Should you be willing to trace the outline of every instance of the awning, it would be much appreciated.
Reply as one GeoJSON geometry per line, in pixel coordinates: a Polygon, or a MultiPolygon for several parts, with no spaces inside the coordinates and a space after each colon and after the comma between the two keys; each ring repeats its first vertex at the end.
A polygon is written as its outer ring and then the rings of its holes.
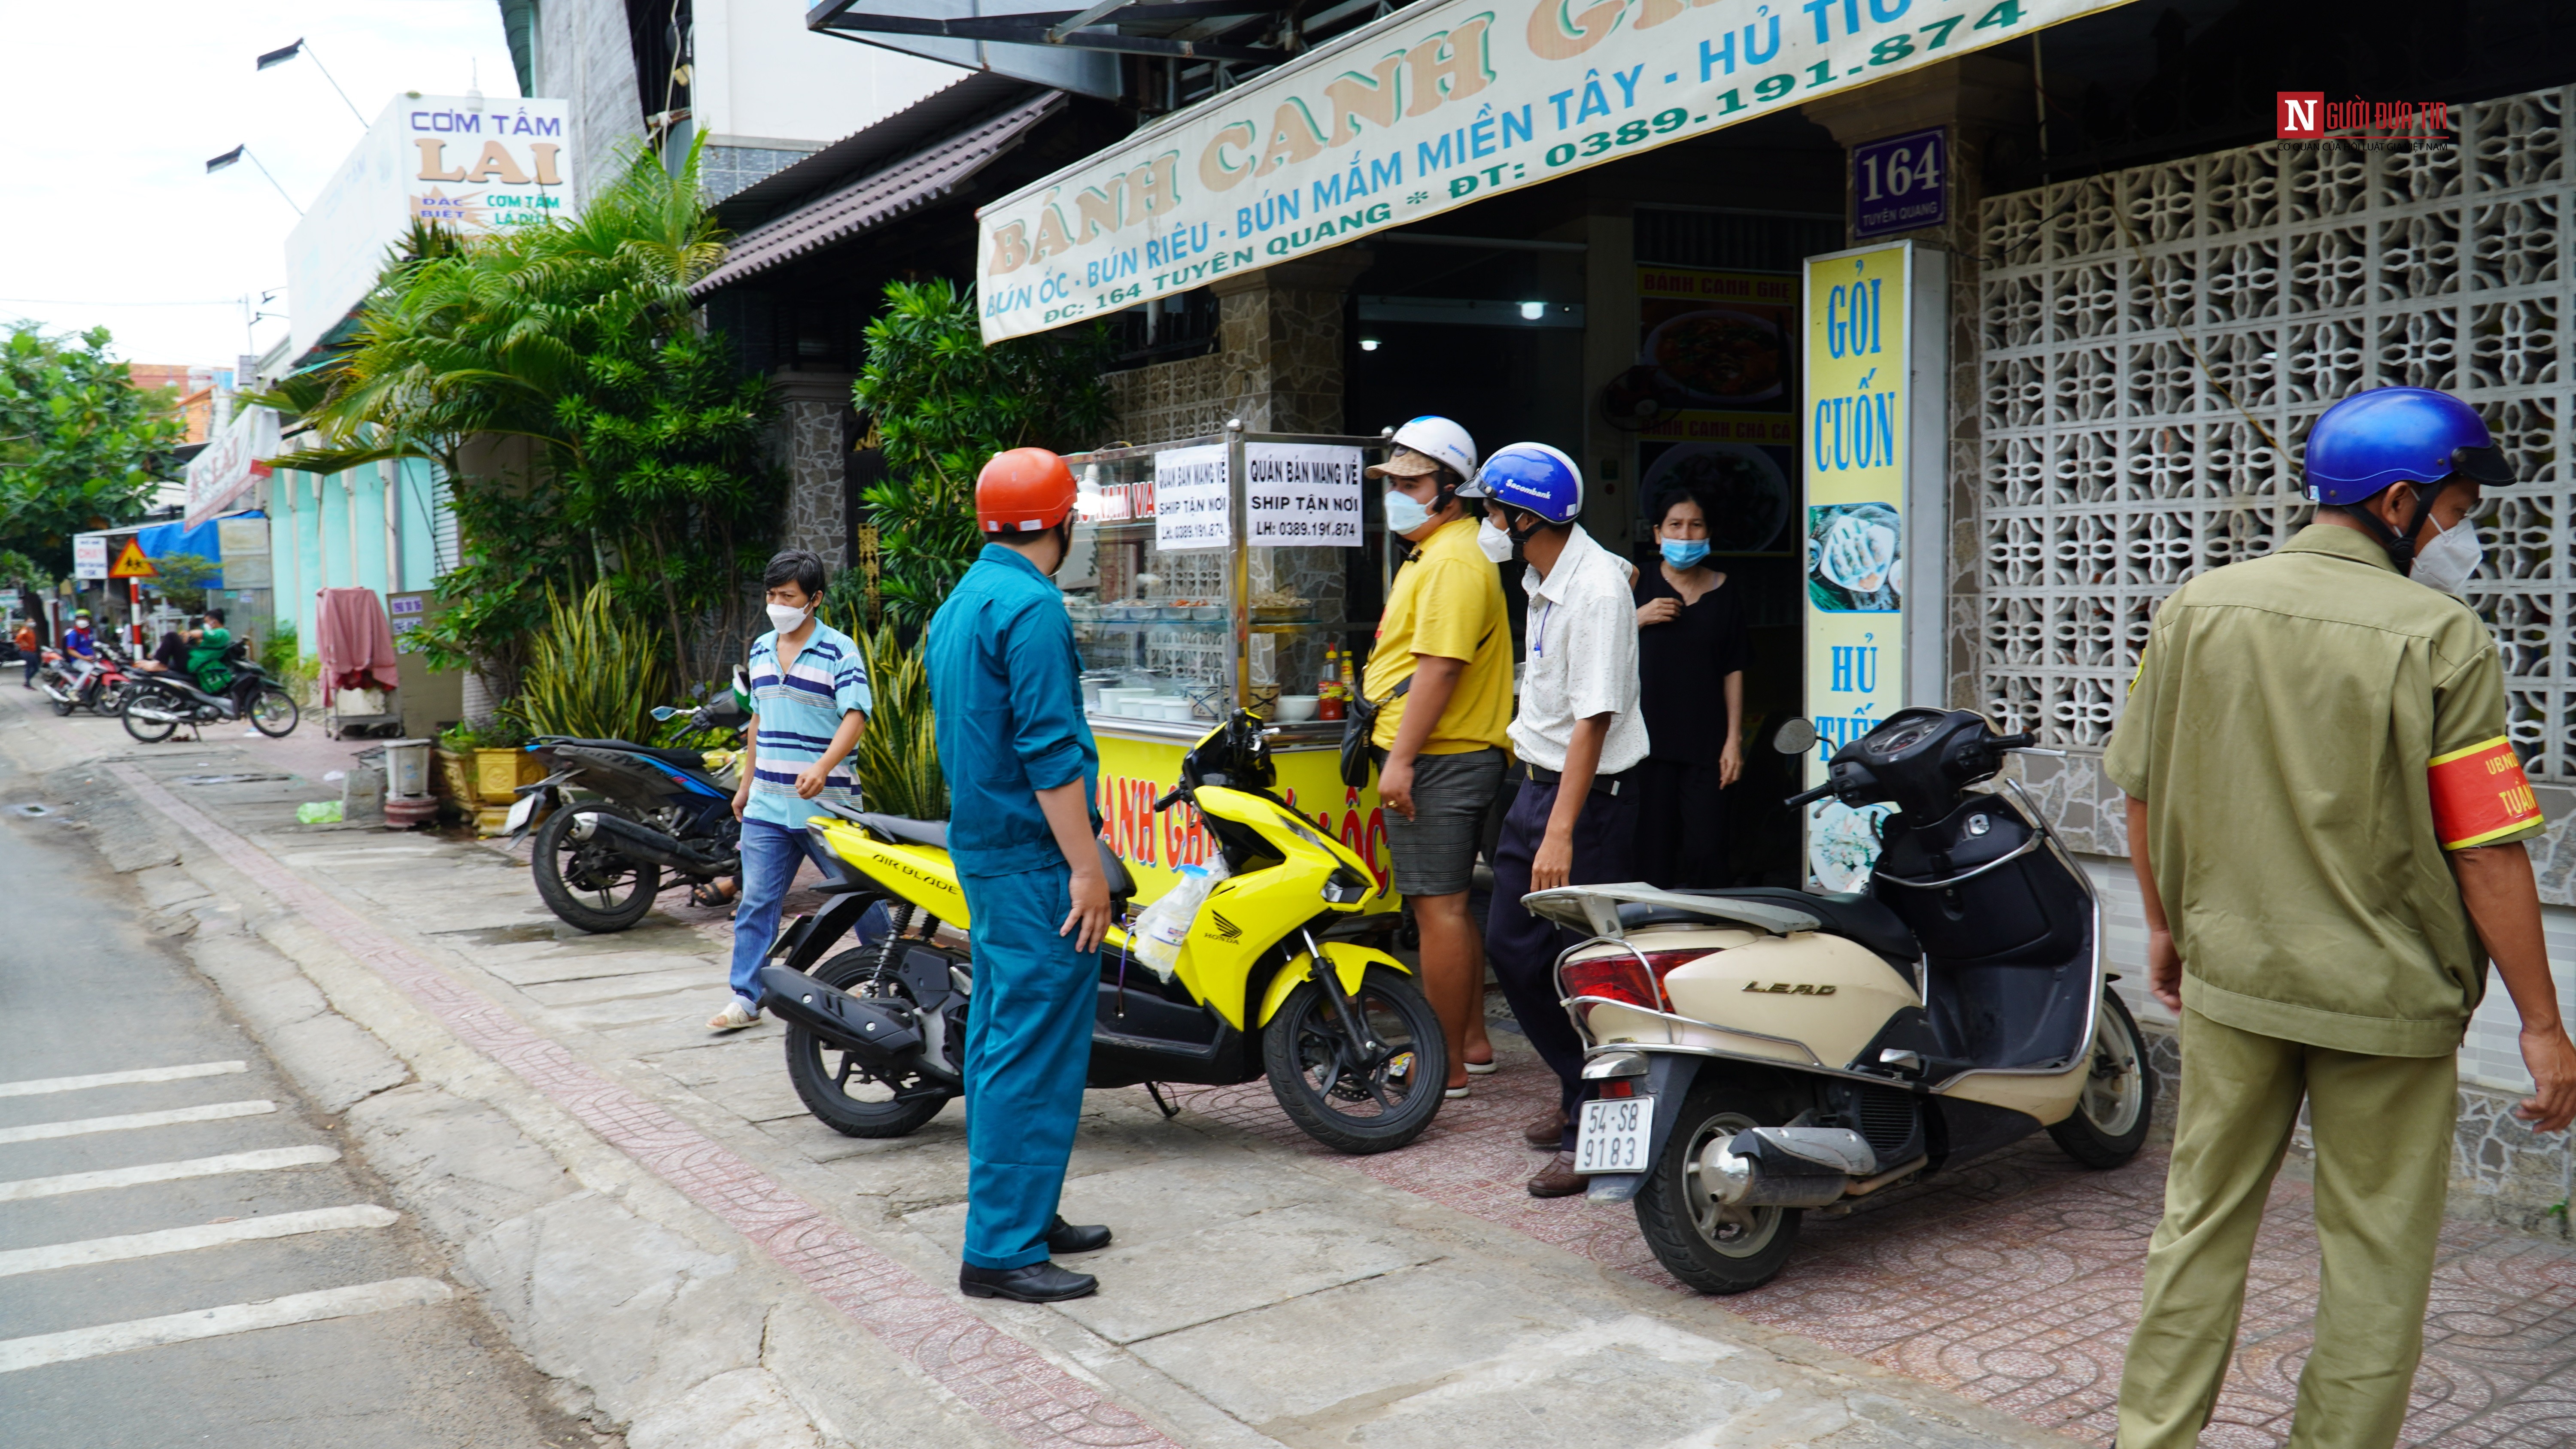
{"type": "Polygon", "coordinates": [[[1198,287],[1224,272],[1263,267],[1938,63],[2123,3],[2119,0],[1811,0],[1424,0],[1349,32],[979,210],[978,297],[986,342],[1042,331],[1198,287]]]}
{"type": "Polygon", "coordinates": [[[937,145],[914,154],[843,189],[746,233],[734,243],[725,262],[692,285],[692,294],[700,296],[878,226],[944,197],[1027,138],[1032,129],[1066,105],[1063,93],[1049,93],[1024,102],[937,145]]]}

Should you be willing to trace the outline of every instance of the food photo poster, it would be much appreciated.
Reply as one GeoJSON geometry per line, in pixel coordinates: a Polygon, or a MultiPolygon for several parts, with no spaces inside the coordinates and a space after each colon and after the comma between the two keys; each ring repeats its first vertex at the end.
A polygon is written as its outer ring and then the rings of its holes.
{"type": "Polygon", "coordinates": [[[1674,487],[1686,487],[1706,502],[1713,555],[1788,553],[1797,543],[1792,533],[1797,436],[1791,340],[1797,335],[1798,279],[1793,275],[1641,264],[1636,273],[1640,305],[1640,344],[1636,365],[1616,383],[1605,405],[1638,421],[1638,540],[1652,537],[1654,503],[1674,487]]]}

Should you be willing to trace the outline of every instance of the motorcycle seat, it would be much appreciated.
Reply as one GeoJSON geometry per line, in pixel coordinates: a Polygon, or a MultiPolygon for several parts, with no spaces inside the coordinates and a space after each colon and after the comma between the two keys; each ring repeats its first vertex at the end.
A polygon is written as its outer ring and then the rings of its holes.
{"type": "MultiPolygon", "coordinates": [[[[1816,918],[1823,933],[1844,937],[1892,961],[1914,962],[1923,952],[1905,923],[1881,901],[1869,895],[1812,893],[1785,887],[1740,887],[1736,888],[1678,888],[1673,894],[1740,899],[1800,910],[1816,918]]],[[[1654,925],[1708,924],[1708,918],[1675,908],[1622,903],[1619,909],[1622,926],[1632,930],[1654,925]]]]}
{"type": "Polygon", "coordinates": [[[675,767],[703,772],[705,767],[704,751],[682,748],[668,748],[641,746],[625,741],[606,739],[561,738],[547,740],[547,745],[616,750],[647,757],[675,767]]]}
{"type": "Polygon", "coordinates": [[[1125,862],[1105,840],[1095,840],[1106,884],[1106,893],[1113,902],[1122,902],[1132,898],[1136,890],[1136,884],[1125,862]]]}
{"type": "Polygon", "coordinates": [[[862,812],[856,817],[869,828],[893,840],[943,849],[947,849],[947,822],[924,820],[874,813],[862,812]]]}

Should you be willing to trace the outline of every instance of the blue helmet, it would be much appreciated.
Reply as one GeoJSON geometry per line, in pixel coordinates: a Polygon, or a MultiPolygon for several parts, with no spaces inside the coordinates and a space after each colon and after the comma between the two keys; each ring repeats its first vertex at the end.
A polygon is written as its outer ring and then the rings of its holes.
{"type": "Polygon", "coordinates": [[[1536,514],[1550,524],[1572,523],[1582,511],[1584,485],[1578,466],[1565,453],[1542,443],[1524,442],[1506,445],[1490,455],[1463,496],[1479,496],[1536,514]]]}
{"type": "Polygon", "coordinates": [[[2386,387],[2359,392],[2328,409],[2308,431],[2305,455],[2308,499],[2324,505],[2346,505],[2361,502],[2398,483],[2441,484],[2457,476],[2486,486],[2512,483],[2513,474],[2478,413],[2462,400],[2440,391],[2408,387],[2386,387]]]}

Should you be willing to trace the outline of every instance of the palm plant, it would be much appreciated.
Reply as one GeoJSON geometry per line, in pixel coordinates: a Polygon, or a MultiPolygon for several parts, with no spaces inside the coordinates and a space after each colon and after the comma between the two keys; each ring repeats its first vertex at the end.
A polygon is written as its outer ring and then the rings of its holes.
{"type": "Polygon", "coordinates": [[[260,400],[312,423],[319,442],[273,460],[277,466],[329,473],[389,458],[430,458],[450,479],[465,562],[440,582],[450,608],[414,636],[433,665],[470,664],[510,680],[529,659],[526,640],[547,614],[546,590],[608,581],[624,605],[661,611],[673,669],[684,678],[700,672],[686,643],[709,619],[732,635],[748,605],[733,585],[744,555],[763,550],[780,486],[761,439],[775,406],[765,380],[737,378],[721,337],[701,331],[687,287],[723,258],[722,233],[698,199],[698,151],[674,174],[651,152],[637,152],[576,218],[468,240],[420,227],[391,254],[349,352],[331,366],[282,385],[260,400]],[[476,476],[464,463],[469,442],[524,439],[532,464],[520,474],[476,476]]]}

